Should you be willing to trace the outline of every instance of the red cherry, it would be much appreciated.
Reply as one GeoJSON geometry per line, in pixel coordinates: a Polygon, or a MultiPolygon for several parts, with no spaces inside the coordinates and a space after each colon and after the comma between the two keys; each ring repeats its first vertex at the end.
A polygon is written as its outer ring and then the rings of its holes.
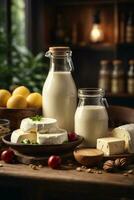
{"type": "Polygon", "coordinates": [[[60,156],[53,155],[49,157],[48,162],[48,166],[54,169],[55,169],[59,168],[61,164],[61,160],[60,156]]]}
{"type": "Polygon", "coordinates": [[[5,150],[1,153],[1,160],[2,160],[7,163],[12,163],[14,157],[14,153],[13,150],[9,149],[5,150]]]}
{"type": "Polygon", "coordinates": [[[73,141],[77,140],[78,138],[77,134],[74,132],[69,132],[68,135],[68,139],[70,142],[73,141]]]}

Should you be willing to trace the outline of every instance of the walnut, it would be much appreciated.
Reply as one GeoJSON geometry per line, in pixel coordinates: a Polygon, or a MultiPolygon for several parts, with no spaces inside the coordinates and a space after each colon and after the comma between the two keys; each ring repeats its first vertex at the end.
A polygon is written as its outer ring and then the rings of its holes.
{"type": "Polygon", "coordinates": [[[127,165],[128,163],[126,158],[117,158],[115,161],[115,167],[119,169],[124,169],[127,165]]]}
{"type": "Polygon", "coordinates": [[[104,171],[111,172],[113,172],[115,168],[114,161],[112,160],[107,160],[103,165],[103,167],[104,171]]]}

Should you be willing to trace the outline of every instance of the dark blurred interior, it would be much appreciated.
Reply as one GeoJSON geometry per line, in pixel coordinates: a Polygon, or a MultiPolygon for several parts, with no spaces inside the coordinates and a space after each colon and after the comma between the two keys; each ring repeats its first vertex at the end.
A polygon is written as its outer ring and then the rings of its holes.
{"type": "MultiPolygon", "coordinates": [[[[39,91],[41,92],[43,84],[47,76],[49,68],[49,63],[48,59],[43,56],[50,46],[67,46],[71,47],[74,66],[73,76],[78,88],[101,87],[105,89],[107,99],[109,104],[116,105],[125,106],[134,108],[134,0],[0,0],[0,89],[4,88],[11,90],[18,85],[24,85],[34,91],[39,91]]],[[[1,184],[1,196],[4,199],[18,199],[38,199],[35,197],[30,197],[30,193],[27,186],[27,180],[22,184],[27,187],[25,192],[18,188],[17,181],[14,181],[16,188],[12,187],[7,190],[3,186],[3,181],[1,184]]],[[[32,187],[31,180],[29,185],[33,193],[37,193],[37,187],[32,187]]],[[[63,199],[69,199],[67,194],[62,194],[65,198],[63,199]]],[[[4,183],[10,186],[10,180],[4,183]]],[[[114,198],[108,197],[107,199],[112,199],[114,198]]],[[[54,197],[53,200],[58,198],[54,197]]],[[[45,199],[50,199],[49,197],[45,199]]]]}
{"type": "MultiPolygon", "coordinates": [[[[25,44],[31,52],[35,55],[40,52],[45,52],[51,46],[70,46],[73,53],[73,59],[75,71],[73,73],[76,83],[78,88],[83,87],[104,87],[108,100],[109,104],[126,105],[124,106],[134,107],[134,61],[133,63],[134,55],[134,0],[57,0],[40,0],[36,1],[28,0],[24,1],[25,29],[25,44]],[[115,67],[112,60],[121,60],[120,64],[121,72],[117,70],[117,76],[114,77],[113,70],[115,67]],[[122,83],[113,83],[115,79],[120,82],[121,78],[122,83]],[[101,65],[101,60],[106,60],[106,63],[101,65]],[[111,88],[116,86],[114,84],[117,84],[117,91],[111,88]],[[122,89],[120,89],[120,84],[124,85],[122,89]],[[100,78],[103,83],[99,83],[100,78]],[[131,71],[129,76],[128,74],[129,70],[131,71]],[[108,82],[104,81],[108,78],[108,82]],[[130,77],[131,81],[127,81],[130,77]],[[103,68],[102,72],[101,74],[101,68],[103,68]],[[107,76],[107,70],[109,74],[107,76]]],[[[8,51],[8,62],[12,63],[10,50],[12,37],[10,37],[12,30],[13,22],[11,16],[11,10],[12,0],[2,0],[1,4],[6,9],[6,27],[8,51]]],[[[48,69],[44,71],[44,77],[47,75],[48,69]]],[[[47,58],[45,58],[44,63],[48,62],[47,58]]],[[[43,83],[44,79],[40,82],[43,83]]]]}

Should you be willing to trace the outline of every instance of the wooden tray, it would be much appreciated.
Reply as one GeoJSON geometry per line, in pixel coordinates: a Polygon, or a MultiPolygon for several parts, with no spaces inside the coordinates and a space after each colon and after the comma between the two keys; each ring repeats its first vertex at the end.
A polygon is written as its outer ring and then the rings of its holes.
{"type": "MultiPolygon", "coordinates": [[[[17,158],[17,162],[18,160],[19,162],[27,165],[31,164],[40,165],[38,164],[45,165],[49,165],[47,164],[49,156],[45,155],[47,156],[33,156],[27,155],[20,153],[17,151],[13,150],[17,158]]],[[[69,159],[67,160],[73,159],[73,153],[71,152],[67,153],[58,154],[62,159],[62,161],[66,160],[69,159]]]]}
{"type": "Polygon", "coordinates": [[[51,145],[47,145],[31,144],[22,144],[12,143],[10,140],[10,138],[11,134],[8,134],[4,136],[3,135],[2,140],[3,142],[10,147],[20,153],[28,155],[32,155],[37,156],[42,155],[40,156],[45,156],[53,154],[58,154],[62,152],[63,153],[70,152],[74,150],[78,145],[82,143],[83,139],[83,137],[79,136],[78,135],[78,139],[76,141],[70,142],[63,144],[51,145]]]}

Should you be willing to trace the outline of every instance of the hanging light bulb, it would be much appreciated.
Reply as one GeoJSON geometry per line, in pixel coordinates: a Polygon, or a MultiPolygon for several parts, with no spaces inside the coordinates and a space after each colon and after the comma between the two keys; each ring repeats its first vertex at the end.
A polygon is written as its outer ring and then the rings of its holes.
{"type": "Polygon", "coordinates": [[[90,32],[90,41],[95,43],[100,42],[102,42],[104,39],[104,34],[103,30],[101,26],[100,17],[100,11],[97,11],[93,17],[93,24],[92,28],[90,32]]]}
{"type": "Polygon", "coordinates": [[[104,38],[104,34],[100,25],[101,24],[93,24],[92,31],[91,29],[90,36],[90,40],[93,42],[102,42],[104,38]]]}

